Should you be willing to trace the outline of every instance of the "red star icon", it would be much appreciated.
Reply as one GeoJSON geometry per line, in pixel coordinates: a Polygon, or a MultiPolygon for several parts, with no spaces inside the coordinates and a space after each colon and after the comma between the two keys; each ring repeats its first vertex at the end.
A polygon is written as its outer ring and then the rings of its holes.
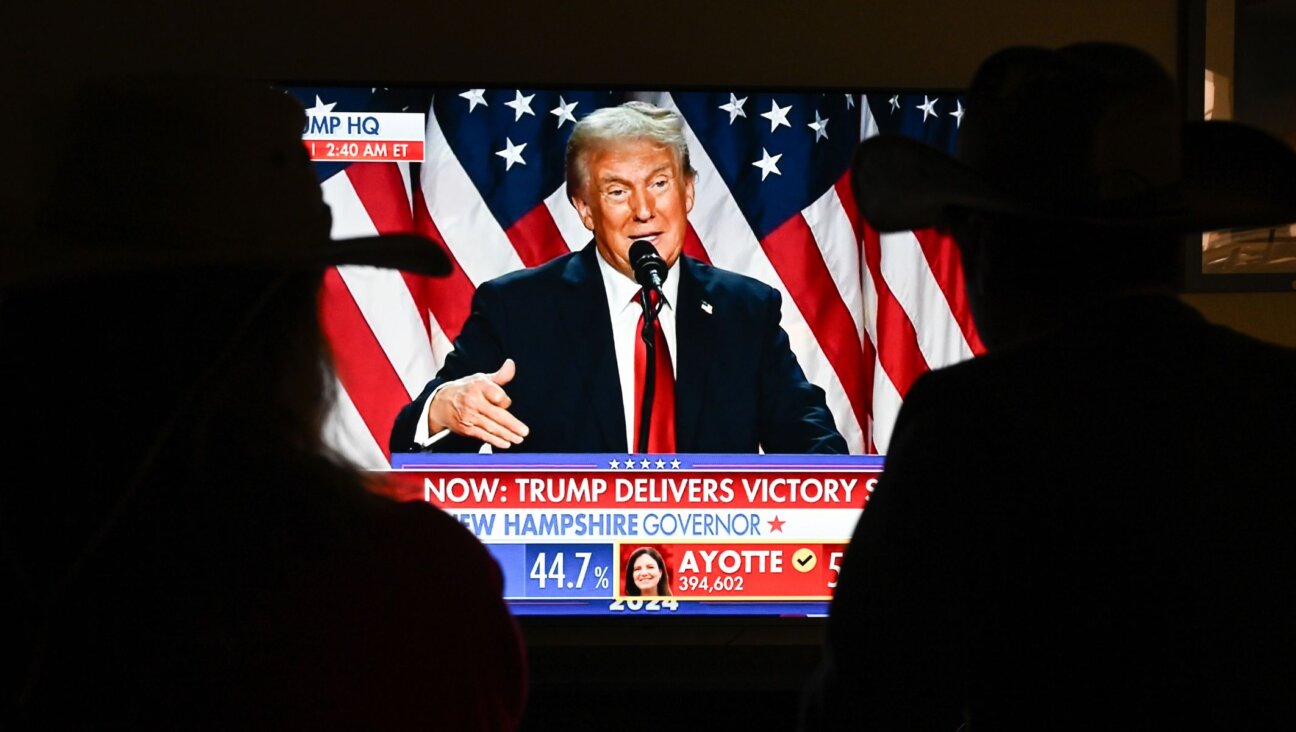
{"type": "Polygon", "coordinates": [[[770,525],[770,531],[773,532],[777,531],[781,533],[783,525],[786,523],[784,520],[780,520],[777,515],[773,519],[768,521],[770,525]]]}

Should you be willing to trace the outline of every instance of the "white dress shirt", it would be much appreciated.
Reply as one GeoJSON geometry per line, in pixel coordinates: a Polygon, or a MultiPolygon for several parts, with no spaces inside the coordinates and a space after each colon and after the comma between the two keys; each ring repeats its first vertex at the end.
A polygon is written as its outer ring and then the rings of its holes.
{"type": "MultiPolygon", "coordinates": [[[[636,281],[614,269],[601,255],[597,259],[607,296],[622,399],[626,430],[626,443],[630,451],[634,452],[635,378],[635,349],[639,334],[638,327],[642,309],[636,297],[641,287],[636,281]]],[[[673,375],[676,370],[676,326],[674,306],[678,299],[680,265],[677,259],[670,269],[662,288],[665,299],[658,316],[670,355],[673,375]]]]}
{"type": "MultiPolygon", "coordinates": [[[[614,269],[599,253],[596,259],[604,286],[613,334],[613,342],[621,391],[627,446],[633,451],[635,403],[635,351],[639,320],[642,310],[636,297],[641,287],[636,281],[614,269]]],[[[676,350],[676,326],[674,306],[678,299],[680,265],[678,259],[670,268],[662,288],[665,299],[658,316],[669,352],[673,373],[677,369],[676,350]]],[[[417,445],[428,447],[450,432],[445,428],[434,435],[429,434],[428,419],[431,403],[441,388],[437,388],[428,398],[422,408],[414,439],[417,445]]]]}

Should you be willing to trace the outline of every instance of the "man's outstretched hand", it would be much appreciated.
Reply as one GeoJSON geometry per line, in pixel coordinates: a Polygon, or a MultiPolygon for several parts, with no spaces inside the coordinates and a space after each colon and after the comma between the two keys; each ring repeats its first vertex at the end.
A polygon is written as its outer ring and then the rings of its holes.
{"type": "Polygon", "coordinates": [[[446,428],[457,434],[481,440],[499,449],[506,449],[521,442],[529,434],[529,428],[510,413],[511,399],[503,387],[515,377],[516,367],[513,359],[506,359],[497,371],[489,374],[477,373],[444,384],[435,395],[429,410],[429,434],[435,434],[446,428]]]}

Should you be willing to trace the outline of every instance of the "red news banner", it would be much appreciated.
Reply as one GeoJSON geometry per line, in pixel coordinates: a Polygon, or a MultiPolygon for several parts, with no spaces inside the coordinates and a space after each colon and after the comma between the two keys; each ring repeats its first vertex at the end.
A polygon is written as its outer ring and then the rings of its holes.
{"type": "Polygon", "coordinates": [[[396,470],[382,474],[378,491],[400,500],[429,502],[449,512],[500,556],[511,556],[505,549],[525,550],[528,564],[542,554],[550,563],[561,552],[598,564],[604,597],[629,598],[648,593],[636,589],[631,554],[649,546],[660,556],[672,600],[829,600],[846,545],[882,467],[878,456],[548,455],[395,456],[396,470]]]}
{"type": "Polygon", "coordinates": [[[828,600],[835,585],[846,543],[822,544],[796,542],[775,544],[671,544],[658,546],[672,572],[672,596],[678,599],[737,599],[756,600],[779,599],[828,600]]]}

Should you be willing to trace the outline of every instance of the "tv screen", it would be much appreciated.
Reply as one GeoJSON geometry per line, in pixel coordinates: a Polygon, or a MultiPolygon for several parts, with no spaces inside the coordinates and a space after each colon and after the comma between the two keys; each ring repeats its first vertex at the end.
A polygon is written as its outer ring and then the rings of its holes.
{"type": "Polygon", "coordinates": [[[844,547],[879,472],[897,411],[914,379],[926,370],[968,358],[983,350],[968,313],[957,255],[941,231],[917,231],[879,236],[859,217],[848,168],[858,140],[881,131],[901,132],[951,150],[964,107],[959,95],[939,90],[692,89],[648,90],[286,85],[309,112],[303,139],[333,213],[334,237],[415,231],[443,242],[455,265],[450,277],[432,279],[391,271],[346,266],[326,273],[320,313],[335,354],[339,397],[326,437],[348,459],[376,472],[380,490],[402,500],[423,500],[444,508],[482,539],[503,567],[506,596],[518,615],[816,615],[825,614],[844,547]],[[397,413],[437,375],[468,317],[475,289],[485,281],[583,249],[592,241],[565,188],[565,145],[575,123],[593,110],[631,100],[645,101],[680,112],[696,178],[684,256],[762,281],[781,295],[781,325],[806,379],[820,388],[851,455],[725,454],[535,454],[483,449],[480,454],[390,453],[388,438],[397,413]]]}

